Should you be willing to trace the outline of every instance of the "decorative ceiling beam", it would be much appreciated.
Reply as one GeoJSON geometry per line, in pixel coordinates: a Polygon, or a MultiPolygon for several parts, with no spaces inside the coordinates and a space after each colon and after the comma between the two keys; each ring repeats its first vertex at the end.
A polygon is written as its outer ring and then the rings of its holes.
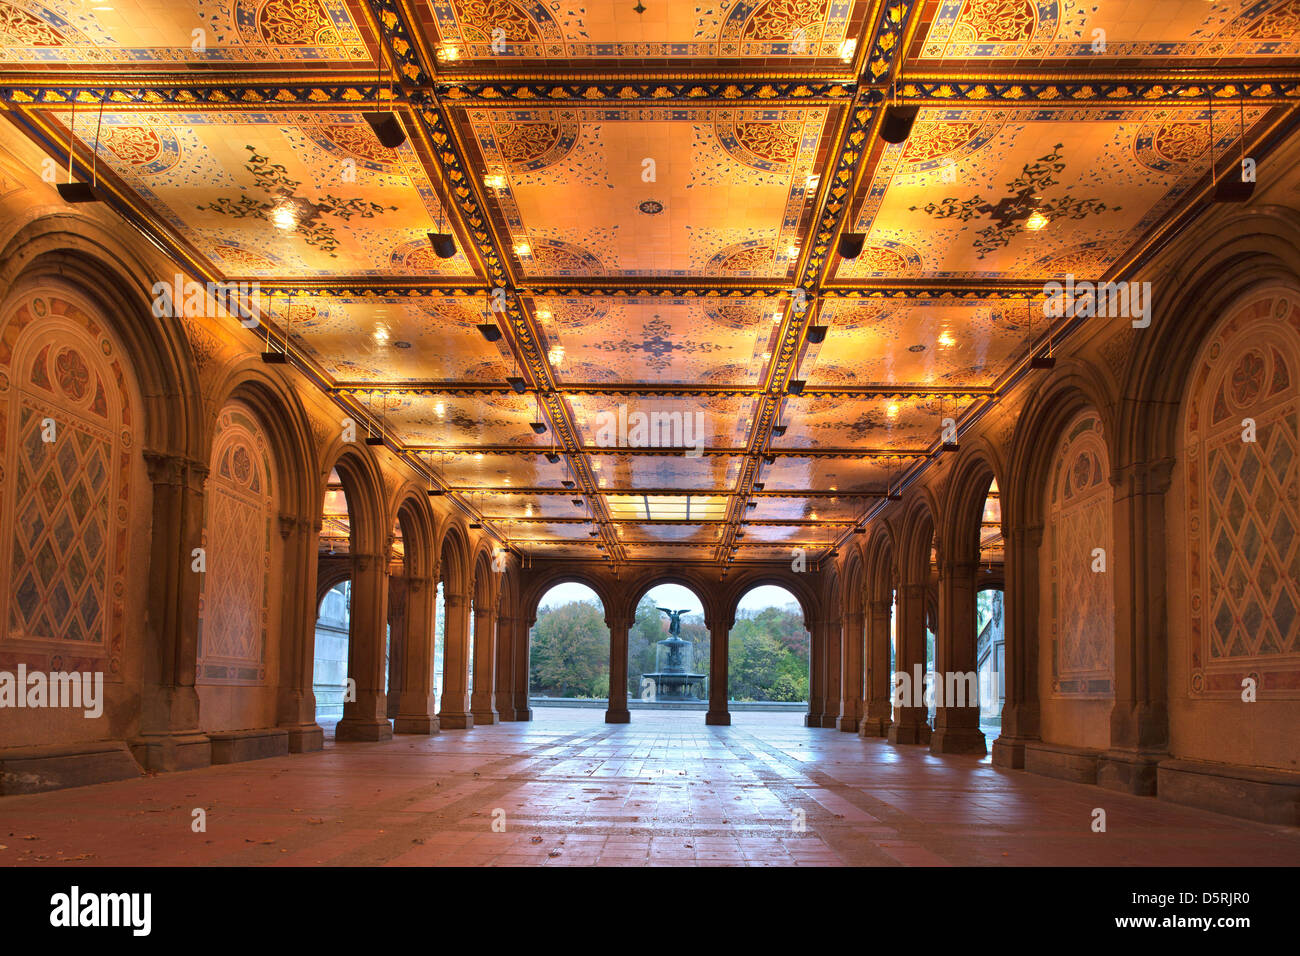
{"type": "MultiPolygon", "coordinates": [[[[927,458],[934,452],[930,449],[891,450],[887,449],[832,448],[808,449],[774,448],[765,453],[777,458],[861,458],[886,461],[897,461],[927,458]]],[[[407,450],[416,453],[440,453],[454,455],[485,455],[542,456],[549,452],[549,446],[531,446],[522,448],[513,444],[450,445],[413,443],[402,446],[407,450]]],[[[682,449],[617,447],[603,448],[587,448],[587,453],[593,455],[609,454],[622,456],[682,458],[682,449]]],[[[702,457],[739,456],[749,454],[748,448],[706,448],[702,451],[702,457]]],[[[602,488],[596,493],[609,494],[607,489],[602,488]]]]}
{"type": "MultiPolygon", "coordinates": [[[[888,495],[886,489],[875,491],[779,490],[750,491],[750,498],[799,499],[807,498],[882,499],[888,495]]],[[[509,495],[573,497],[573,490],[550,487],[505,487],[479,488],[475,486],[448,486],[447,491],[488,495],[509,495]]],[[[612,488],[606,487],[601,489],[605,495],[621,495],[689,497],[715,497],[727,494],[726,490],[717,488],[701,489],[655,488],[612,488]]]]}
{"type": "MultiPolygon", "coordinates": [[[[882,113],[877,107],[884,101],[884,92],[875,88],[858,88],[851,107],[841,117],[828,155],[833,157],[819,180],[818,214],[804,238],[796,270],[799,302],[793,298],[786,306],[779,326],[778,339],[763,381],[764,391],[771,393],[759,401],[736,494],[728,509],[729,528],[714,555],[721,564],[729,560],[746,507],[747,496],[758,476],[760,460],[770,456],[772,429],[789,383],[794,379],[804,345],[805,332],[821,309],[816,297],[829,276],[831,252],[863,171],[863,158],[876,133],[882,113]]],[[[874,19],[869,18],[864,30],[870,37],[871,54],[866,58],[867,76],[872,83],[887,83],[896,72],[900,54],[918,25],[921,3],[914,6],[912,0],[880,0],[874,19]]]]}
{"type": "Polygon", "coordinates": [[[742,76],[703,82],[696,79],[675,80],[666,77],[643,79],[625,76],[606,80],[499,82],[486,83],[443,81],[436,85],[437,94],[450,105],[492,109],[518,108],[520,104],[577,105],[599,105],[603,103],[750,104],[769,106],[775,102],[812,106],[848,102],[857,86],[853,78],[811,80],[742,76]]]}
{"type": "MultiPolygon", "coordinates": [[[[648,383],[607,384],[603,383],[559,383],[551,390],[566,395],[649,396],[684,397],[756,397],[769,394],[757,386],[659,385],[648,383]]],[[[939,397],[971,400],[996,394],[994,388],[912,386],[908,385],[890,384],[854,386],[805,387],[799,396],[809,398],[834,398],[877,397],[884,398],[939,397]]],[[[426,381],[369,383],[348,381],[335,383],[329,391],[357,395],[383,393],[434,395],[503,395],[516,394],[515,390],[502,384],[487,382],[448,382],[426,381]]],[[[538,389],[528,388],[524,393],[536,393],[538,389]]]]}
{"type": "MultiPolygon", "coordinates": [[[[938,286],[933,280],[867,280],[830,281],[817,292],[821,299],[899,298],[945,300],[1012,299],[1041,294],[1043,286],[1051,277],[1009,281],[954,280],[938,286]]],[[[231,276],[227,282],[258,282],[263,293],[275,295],[313,295],[361,298],[413,299],[439,297],[474,297],[483,295],[494,287],[477,279],[421,284],[404,278],[387,281],[364,278],[348,279],[260,279],[254,276],[231,276]]],[[[671,285],[671,280],[651,280],[641,284],[634,280],[614,285],[525,285],[513,290],[527,298],[646,298],[730,300],[789,297],[795,286],[733,286],[671,285]]],[[[599,282],[595,278],[583,282],[599,282]]]]}

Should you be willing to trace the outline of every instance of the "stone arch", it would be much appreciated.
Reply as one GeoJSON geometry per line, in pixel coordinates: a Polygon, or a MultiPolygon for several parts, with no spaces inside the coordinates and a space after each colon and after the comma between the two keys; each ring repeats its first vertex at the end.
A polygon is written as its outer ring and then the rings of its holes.
{"type": "Polygon", "coordinates": [[[443,673],[439,723],[441,729],[467,729],[472,727],[474,719],[470,707],[469,675],[471,665],[469,635],[471,604],[475,579],[475,567],[471,562],[471,551],[467,531],[461,518],[453,515],[443,523],[438,547],[439,561],[439,577],[443,585],[443,596],[446,613],[444,631],[443,673]]]}
{"type": "MultiPolygon", "coordinates": [[[[6,584],[0,594],[0,668],[11,671],[19,662],[34,670],[87,669],[103,673],[112,734],[120,738],[137,732],[133,722],[112,717],[119,706],[125,715],[137,710],[141,680],[161,678],[149,668],[165,632],[154,619],[148,554],[152,499],[149,474],[138,443],[148,416],[140,387],[137,360],[119,334],[113,315],[75,283],[27,277],[0,302],[0,457],[6,479],[0,489],[0,564],[6,584]]],[[[64,709],[50,709],[29,722],[21,711],[4,711],[2,723],[37,744],[84,740],[88,722],[64,709]]],[[[152,559],[161,552],[171,558],[174,579],[197,583],[189,550],[181,558],[181,530],[154,528],[152,559]]],[[[176,672],[197,712],[192,657],[176,672]]],[[[202,481],[197,470],[180,469],[193,482],[202,481]]],[[[164,466],[157,475],[165,479],[172,471],[164,466]]],[[[93,736],[106,736],[101,724],[93,736]]]]}
{"type": "Polygon", "coordinates": [[[1169,639],[1170,752],[1179,757],[1220,762],[1230,761],[1280,769],[1289,767],[1294,756],[1287,747],[1251,731],[1257,726],[1293,726],[1300,714],[1300,547],[1295,534],[1300,512],[1295,496],[1300,472],[1300,279],[1295,276],[1251,288],[1217,319],[1197,348],[1182,398],[1168,497],[1166,539],[1169,639]],[[1246,687],[1254,690],[1249,718],[1240,713],[1246,687]]]}
{"type": "Polygon", "coordinates": [[[11,236],[0,255],[0,288],[6,289],[5,302],[47,283],[69,287],[88,301],[120,341],[123,354],[130,356],[142,399],[142,449],[148,453],[182,457],[192,462],[205,462],[199,366],[180,319],[155,317],[150,292],[158,272],[124,251],[122,239],[91,218],[64,211],[27,224],[11,236]]]}
{"type": "Polygon", "coordinates": [[[806,575],[800,575],[780,569],[755,568],[738,570],[735,577],[729,581],[723,595],[721,623],[729,628],[734,626],[736,613],[739,602],[749,591],[757,587],[767,585],[780,587],[790,592],[798,601],[806,623],[810,626],[822,610],[821,594],[809,583],[806,575]]]}
{"type": "Polygon", "coordinates": [[[602,575],[575,567],[550,569],[532,577],[519,593],[518,604],[519,613],[525,625],[530,627],[535,622],[540,601],[553,587],[563,583],[579,583],[592,589],[600,598],[607,617],[618,607],[618,598],[613,592],[607,579],[602,575]]]}
{"type": "Polygon", "coordinates": [[[436,523],[425,492],[415,482],[407,482],[396,489],[389,512],[390,547],[396,549],[396,537],[400,534],[402,549],[400,565],[394,557],[387,563],[388,583],[387,623],[389,628],[387,716],[394,719],[394,732],[428,734],[436,731],[434,687],[434,632],[436,624],[436,583],[433,576],[437,561],[433,551],[436,523]]]}
{"type": "Polygon", "coordinates": [[[628,582],[623,591],[620,614],[623,619],[630,621],[634,618],[636,607],[641,597],[649,590],[661,584],[677,584],[691,590],[700,601],[704,611],[706,625],[712,634],[726,622],[719,599],[718,582],[711,576],[691,568],[670,569],[656,568],[642,573],[628,582]]]}
{"type": "Polygon", "coordinates": [[[709,635],[708,689],[709,706],[704,723],[711,725],[728,725],[726,664],[727,646],[722,607],[720,580],[695,568],[681,567],[670,569],[655,567],[641,572],[626,583],[618,596],[620,609],[608,617],[611,623],[611,676],[610,709],[606,719],[610,722],[625,722],[629,719],[626,708],[626,684],[629,658],[628,635],[635,621],[636,609],[642,597],[650,590],[663,584],[676,584],[691,591],[703,608],[704,623],[709,635]]]}
{"type": "Polygon", "coordinates": [[[893,529],[886,520],[869,525],[867,540],[863,547],[863,602],[866,636],[864,656],[864,711],[858,732],[863,736],[887,736],[891,723],[891,694],[894,650],[892,629],[894,614],[894,591],[897,573],[893,529]]]}
{"type": "Polygon", "coordinates": [[[337,472],[342,485],[349,513],[351,597],[347,677],[355,683],[355,699],[344,700],[343,717],[335,728],[336,740],[379,740],[391,738],[392,728],[387,718],[386,682],[389,533],[383,476],[374,457],[363,445],[341,442],[341,436],[328,451],[319,477],[318,498],[323,503],[330,472],[337,472]]]}
{"type": "Polygon", "coordinates": [[[1178,435],[1181,404],[1198,352],[1187,344],[1204,342],[1217,322],[1252,292],[1274,284],[1295,285],[1300,274],[1300,214],[1288,208],[1263,206],[1244,211],[1224,209],[1194,235],[1184,236],[1170,259],[1179,263],[1179,270],[1156,284],[1158,296],[1151,328],[1138,337],[1121,394],[1128,400],[1116,424],[1116,468],[1123,469],[1133,462],[1150,463],[1171,460],[1178,435]],[[1216,238],[1211,244],[1203,240],[1208,233],[1216,238]]]}

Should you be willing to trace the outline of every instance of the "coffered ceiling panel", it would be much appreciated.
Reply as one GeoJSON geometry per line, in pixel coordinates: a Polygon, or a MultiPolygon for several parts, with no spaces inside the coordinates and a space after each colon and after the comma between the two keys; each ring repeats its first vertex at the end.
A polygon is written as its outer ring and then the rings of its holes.
{"type": "Polygon", "coordinates": [[[271,301],[271,319],[282,327],[289,326],[298,345],[338,382],[379,384],[421,381],[488,383],[503,385],[512,362],[499,343],[488,344],[475,327],[482,319],[482,299],[441,297],[411,299],[333,296],[315,296],[271,301]]]}
{"type": "MultiPolygon", "coordinates": [[[[428,176],[410,140],[394,151],[383,148],[359,112],[246,110],[238,111],[135,112],[105,109],[97,156],[151,211],[227,275],[267,278],[293,276],[468,276],[472,270],[461,252],[446,261],[435,257],[427,237],[438,222],[441,208],[428,176]]],[[[87,150],[93,146],[98,122],[96,109],[78,110],[75,133],[87,150]]],[[[72,112],[56,111],[65,142],[72,112]]]]}
{"type": "Polygon", "coordinates": [[[744,544],[766,544],[812,542],[827,545],[832,535],[842,529],[833,528],[827,525],[813,523],[796,525],[762,525],[750,526],[745,529],[744,544]]]}
{"type": "Polygon", "coordinates": [[[534,401],[531,397],[512,394],[466,397],[447,397],[407,392],[370,393],[359,391],[354,394],[364,404],[382,414],[387,425],[395,430],[405,444],[461,446],[489,445],[550,446],[553,440],[548,434],[536,434],[530,426],[538,417],[534,401]]]}
{"type": "Polygon", "coordinates": [[[438,63],[444,67],[498,67],[521,61],[591,60],[607,67],[641,59],[695,66],[703,62],[735,62],[743,58],[763,62],[778,60],[806,67],[840,64],[851,57],[867,3],[862,0],[835,3],[828,0],[761,0],[754,3],[706,5],[688,3],[634,4],[602,0],[580,4],[527,4],[498,0],[421,0],[417,5],[422,21],[436,38],[438,63]]]}
{"type": "Polygon", "coordinates": [[[830,107],[626,108],[556,108],[468,109],[463,116],[485,172],[483,180],[515,257],[526,276],[586,277],[623,276],[781,278],[790,276],[800,248],[800,224],[808,212],[818,157],[834,110],[830,107]]]}
{"type": "MultiPolygon", "coordinates": [[[[906,144],[884,146],[856,221],[856,231],[867,233],[866,248],[856,260],[838,263],[837,279],[925,278],[934,279],[1040,279],[1070,272],[1080,276],[1099,276],[1148,233],[1209,170],[1209,108],[1073,106],[923,109],[906,144]]],[[[1253,105],[1240,112],[1230,104],[1216,107],[1214,130],[1216,164],[1237,163],[1241,124],[1251,128],[1268,110],[1253,105]]]]}
{"type": "Polygon", "coordinates": [[[484,498],[483,513],[490,518],[586,518],[585,509],[573,505],[570,497],[558,495],[541,495],[498,493],[484,498]]]}
{"type": "Polygon", "coordinates": [[[818,458],[782,455],[777,457],[773,464],[763,464],[760,476],[767,491],[832,491],[877,493],[885,489],[889,481],[901,473],[902,468],[911,462],[904,460],[871,460],[859,458],[818,458]]]}
{"type": "Polygon", "coordinates": [[[771,352],[783,299],[768,298],[721,304],[695,299],[644,298],[616,299],[601,298],[571,299],[538,298],[535,303],[539,320],[546,335],[548,357],[563,382],[586,384],[638,383],[684,385],[754,386],[771,352]]]}
{"type": "Polygon", "coordinates": [[[681,524],[675,525],[629,522],[619,526],[620,536],[625,536],[625,541],[630,543],[645,542],[691,542],[704,545],[715,544],[721,536],[723,528],[721,524],[681,524]]]}
{"type": "Polygon", "coordinates": [[[749,396],[670,397],[658,396],[607,396],[574,395],[569,398],[583,442],[592,449],[666,449],[677,455],[708,448],[743,448],[752,423],[754,399],[749,396]]]}
{"type": "Polygon", "coordinates": [[[110,66],[115,69],[250,65],[311,67],[327,64],[350,65],[374,60],[363,39],[362,21],[354,4],[337,0],[235,0],[218,4],[209,0],[119,0],[93,4],[84,0],[12,0],[0,4],[0,64],[31,69],[47,68],[54,64],[110,66]]]}
{"type": "Polygon", "coordinates": [[[894,300],[829,300],[822,305],[821,318],[831,331],[823,345],[812,345],[800,368],[811,388],[868,385],[921,385],[958,388],[989,388],[1028,347],[1032,333],[1045,331],[1040,302],[997,299],[958,302],[922,299],[894,300]]]}
{"type": "Polygon", "coordinates": [[[590,456],[594,472],[609,491],[633,489],[717,489],[721,492],[733,487],[741,469],[741,458],[737,456],[709,455],[697,458],[689,458],[683,455],[643,455],[609,454],[597,452],[590,456]]]}
{"type": "Polygon", "coordinates": [[[1086,3],[1034,2],[1027,0],[943,0],[926,34],[920,53],[920,59],[1025,60],[1067,63],[1087,62],[1101,58],[1165,62],[1195,59],[1217,62],[1224,58],[1276,58],[1300,56],[1300,11],[1288,0],[1095,0],[1086,3]]]}
{"type": "Polygon", "coordinates": [[[956,421],[973,402],[951,398],[903,396],[889,399],[862,399],[791,397],[786,404],[787,431],[784,436],[773,440],[773,447],[781,449],[808,448],[844,448],[865,447],[896,450],[923,450],[938,441],[945,417],[956,421]]]}
{"type": "Polygon", "coordinates": [[[752,521],[792,520],[797,521],[844,521],[851,522],[857,519],[873,499],[847,497],[784,497],[756,496],[756,508],[749,509],[746,517],[752,521]]]}
{"type": "Polygon", "coordinates": [[[487,452],[422,452],[421,456],[438,476],[454,488],[461,489],[464,496],[477,506],[482,504],[473,498],[473,490],[477,488],[507,489],[514,488],[562,488],[562,481],[569,477],[562,464],[550,464],[540,450],[537,454],[518,455],[487,452]]]}

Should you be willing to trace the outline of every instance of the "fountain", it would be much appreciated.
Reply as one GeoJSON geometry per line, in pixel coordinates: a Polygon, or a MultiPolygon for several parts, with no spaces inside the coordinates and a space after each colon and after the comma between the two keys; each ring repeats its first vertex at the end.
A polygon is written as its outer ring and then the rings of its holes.
{"type": "Polygon", "coordinates": [[[643,686],[646,679],[654,682],[654,701],[686,701],[699,700],[706,674],[690,673],[694,643],[680,638],[680,617],[690,609],[673,611],[663,608],[657,608],[668,615],[670,623],[669,637],[657,642],[656,661],[656,672],[642,674],[643,686]]]}

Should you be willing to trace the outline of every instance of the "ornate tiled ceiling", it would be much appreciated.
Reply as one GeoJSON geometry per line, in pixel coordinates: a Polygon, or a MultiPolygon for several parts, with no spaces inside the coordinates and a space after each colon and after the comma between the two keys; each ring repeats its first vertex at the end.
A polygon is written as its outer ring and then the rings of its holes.
{"type": "MultiPolygon", "coordinates": [[[[0,94],[11,122],[61,164],[75,139],[77,178],[87,178],[93,152],[106,200],[200,280],[258,281],[270,339],[453,500],[521,554],[617,562],[788,561],[797,547],[814,557],[843,542],[873,509],[942,453],[940,423],[981,415],[1026,369],[1051,333],[1039,307],[1045,280],[1125,276],[1207,192],[1209,164],[1222,171],[1247,151],[1263,172],[1300,99],[1300,5],[1293,0],[776,0],[731,4],[623,0],[570,6],[498,0],[200,0],[167,3],[0,0],[0,94]],[[891,146],[879,136],[884,103],[893,99],[921,110],[907,142],[891,146]],[[407,136],[396,149],[381,145],[362,113],[394,109],[407,136]],[[863,254],[849,261],[835,254],[841,232],[865,234],[863,254]],[[425,235],[452,232],[457,252],[439,259],[425,235]]],[[[337,490],[329,501],[331,544],[346,548],[346,506],[337,490]]],[[[996,496],[990,499],[984,549],[997,554],[996,496]]]]}

